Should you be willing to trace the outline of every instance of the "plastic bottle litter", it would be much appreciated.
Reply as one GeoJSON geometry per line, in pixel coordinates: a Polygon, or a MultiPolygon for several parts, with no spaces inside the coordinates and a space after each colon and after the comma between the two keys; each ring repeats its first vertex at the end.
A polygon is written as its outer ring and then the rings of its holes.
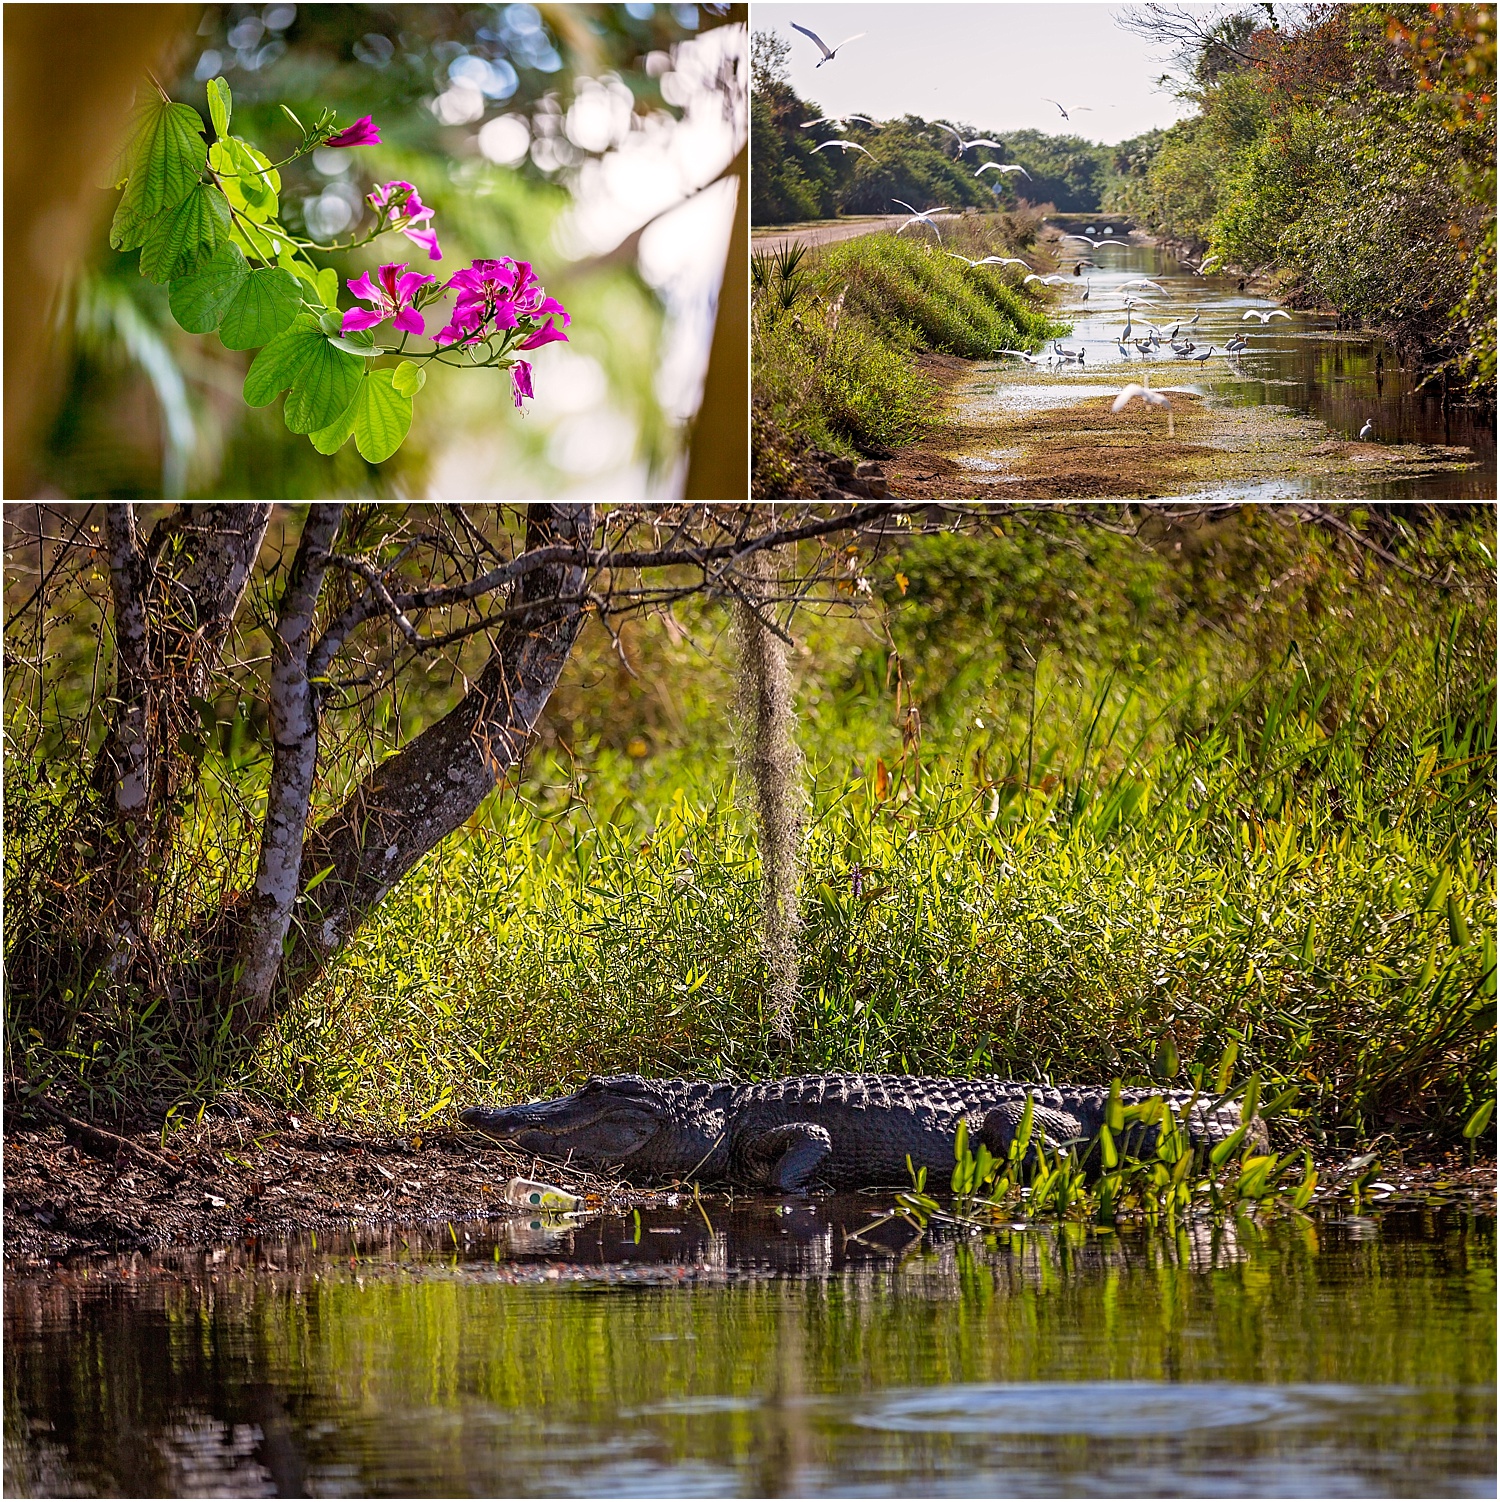
{"type": "Polygon", "coordinates": [[[544,1182],[515,1177],[507,1183],[504,1197],[508,1203],[526,1208],[565,1212],[577,1209],[582,1203],[581,1198],[544,1182]]]}

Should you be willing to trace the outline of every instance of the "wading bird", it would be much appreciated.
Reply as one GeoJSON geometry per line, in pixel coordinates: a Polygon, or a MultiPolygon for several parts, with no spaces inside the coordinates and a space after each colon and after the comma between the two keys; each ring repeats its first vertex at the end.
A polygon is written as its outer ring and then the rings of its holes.
{"type": "Polygon", "coordinates": [[[1242,350],[1247,347],[1248,341],[1244,335],[1236,335],[1226,346],[1226,353],[1231,354],[1237,354],[1242,350]]]}
{"type": "Polygon", "coordinates": [[[960,132],[941,122],[933,122],[940,129],[954,136],[959,143],[960,155],[964,154],[970,149],[982,146],[998,150],[1003,149],[1003,144],[987,138],[976,138],[966,141],[960,132]]]}
{"type": "Polygon", "coordinates": [[[1220,264],[1221,258],[1217,256],[1212,256],[1197,264],[1184,257],[1179,258],[1181,264],[1188,266],[1196,275],[1205,275],[1214,266],[1220,264]]]}
{"type": "Polygon", "coordinates": [[[810,129],[822,124],[826,124],[837,130],[846,130],[849,121],[858,121],[873,127],[875,123],[871,118],[856,114],[849,114],[841,117],[819,117],[815,120],[803,123],[801,128],[810,129]]]}
{"type": "Polygon", "coordinates": [[[947,206],[939,206],[923,211],[919,211],[903,201],[892,199],[913,216],[899,227],[896,233],[899,234],[915,223],[925,223],[934,230],[940,244],[941,242],[941,233],[936,223],[932,220],[931,215],[947,211],[947,206]]]}
{"type": "Polygon", "coordinates": [[[864,147],[855,142],[841,139],[831,139],[821,143],[813,149],[813,155],[825,149],[834,148],[846,151],[851,149],[859,151],[873,158],[873,154],[864,147]]]}
{"type": "Polygon", "coordinates": [[[1013,173],[1018,172],[1027,177],[1028,181],[1031,180],[1029,172],[1019,164],[986,163],[977,169],[975,176],[979,178],[985,170],[996,170],[1002,173],[1013,173]]]}
{"type": "Polygon", "coordinates": [[[1031,365],[1038,365],[1049,363],[1048,358],[1023,351],[1004,348],[999,348],[994,352],[998,355],[1011,355],[1019,357],[1031,365]]]}
{"type": "Polygon", "coordinates": [[[846,38],[834,47],[830,49],[815,32],[793,21],[792,27],[815,42],[823,55],[815,67],[821,67],[827,62],[833,60],[839,51],[853,41],[862,38],[867,33],[858,33],[846,38]]]}
{"type": "Polygon", "coordinates": [[[1196,363],[1203,364],[1215,353],[1215,347],[1211,345],[1208,350],[1200,354],[1196,354],[1191,357],[1196,363]]]}
{"type": "Polygon", "coordinates": [[[1121,390],[1113,402],[1111,410],[1117,414],[1124,410],[1132,400],[1139,398],[1147,407],[1158,406],[1165,408],[1167,412],[1169,437],[1176,437],[1170,400],[1162,393],[1151,389],[1149,385],[1149,373],[1143,377],[1144,384],[1131,383],[1121,390]]]}
{"type": "Polygon", "coordinates": [[[1368,441],[1372,439],[1374,431],[1373,419],[1367,419],[1360,431],[1358,436],[1360,441],[1368,441]]]}
{"type": "Polygon", "coordinates": [[[1290,315],[1281,309],[1274,309],[1268,312],[1255,309],[1250,309],[1243,314],[1242,321],[1247,321],[1253,318],[1258,319],[1263,325],[1268,323],[1272,318],[1279,316],[1290,320],[1290,315]]]}
{"type": "Polygon", "coordinates": [[[1055,353],[1062,359],[1066,361],[1075,361],[1082,364],[1085,360],[1086,354],[1086,347],[1082,347],[1076,351],[1063,348],[1059,341],[1054,341],[1053,348],[1055,353]]]}
{"type": "MultiPolygon", "coordinates": [[[[1065,119],[1071,119],[1069,111],[1060,103],[1054,99],[1043,96],[1045,102],[1051,102],[1059,109],[1061,116],[1065,119]]],[[[1080,112],[1091,111],[1093,107],[1081,106],[1074,106],[1074,112],[1080,112]]]]}
{"type": "Polygon", "coordinates": [[[1044,276],[1036,273],[1032,273],[1023,278],[1023,285],[1033,280],[1048,285],[1066,284],[1068,278],[1058,275],[1050,275],[1044,276]]]}
{"type": "Polygon", "coordinates": [[[1165,289],[1155,282],[1145,278],[1130,279],[1120,284],[1121,291],[1126,287],[1142,285],[1150,287],[1159,292],[1165,292],[1165,289]]]}
{"type": "Polygon", "coordinates": [[[1026,262],[1018,258],[1010,258],[994,256],[990,256],[977,260],[973,260],[959,254],[949,252],[945,254],[952,258],[962,260],[970,268],[986,265],[1014,265],[1029,266],[1026,262]]]}

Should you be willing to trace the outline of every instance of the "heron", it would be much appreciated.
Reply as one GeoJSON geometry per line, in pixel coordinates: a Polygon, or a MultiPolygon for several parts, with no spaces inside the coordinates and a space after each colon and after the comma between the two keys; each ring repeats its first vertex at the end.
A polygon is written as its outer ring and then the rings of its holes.
{"type": "Polygon", "coordinates": [[[814,155],[825,149],[836,148],[846,152],[851,149],[861,152],[874,158],[872,152],[856,142],[840,139],[831,139],[821,143],[812,150],[814,155]]]}
{"type": "Polygon", "coordinates": [[[1039,365],[1048,363],[1047,358],[1024,351],[1005,348],[999,348],[994,352],[999,355],[1011,355],[1019,357],[1031,365],[1039,365]]]}
{"type": "Polygon", "coordinates": [[[1030,181],[1032,177],[1021,164],[1004,164],[991,162],[984,164],[978,168],[974,175],[979,178],[985,170],[995,170],[1006,174],[1019,172],[1030,181]]]}
{"type": "Polygon", "coordinates": [[[1149,385],[1149,372],[1143,376],[1143,384],[1130,383],[1119,392],[1112,405],[1111,411],[1117,414],[1123,411],[1132,400],[1140,399],[1146,407],[1157,406],[1165,408],[1167,412],[1168,428],[1169,437],[1176,437],[1170,400],[1161,391],[1153,391],[1149,385]]]}
{"type": "Polygon", "coordinates": [[[947,211],[947,206],[937,206],[924,211],[919,211],[903,201],[892,199],[899,205],[908,210],[912,217],[896,230],[898,235],[914,223],[925,223],[934,230],[940,244],[941,242],[941,233],[936,223],[932,220],[931,215],[947,211]]]}
{"type": "Polygon", "coordinates": [[[820,117],[816,119],[802,124],[801,128],[810,129],[822,124],[827,124],[838,130],[845,130],[849,121],[857,121],[874,127],[875,123],[870,117],[852,113],[844,116],[832,117],[820,117]]]}
{"type": "Polygon", "coordinates": [[[1374,429],[1373,419],[1367,419],[1360,431],[1358,436],[1360,441],[1368,441],[1373,437],[1374,429]]]}
{"type": "Polygon", "coordinates": [[[862,38],[867,33],[858,33],[846,38],[831,49],[815,32],[793,21],[792,27],[812,40],[818,47],[823,55],[816,67],[820,67],[833,60],[839,51],[853,41],[862,38]]]}
{"type": "Polygon", "coordinates": [[[1066,284],[1069,279],[1059,275],[1050,275],[1044,276],[1036,273],[1032,273],[1023,278],[1023,285],[1029,282],[1036,281],[1048,285],[1066,284]]]}
{"type": "MultiPolygon", "coordinates": [[[[1046,102],[1052,102],[1059,110],[1062,118],[1067,119],[1071,118],[1070,112],[1059,102],[1046,96],[1042,96],[1046,102]]],[[[1091,111],[1093,107],[1081,106],[1074,106],[1074,112],[1082,112],[1091,111]]]]}
{"type": "Polygon", "coordinates": [[[982,146],[1000,150],[1004,149],[1003,144],[988,138],[976,138],[966,141],[960,132],[941,122],[933,122],[940,129],[952,135],[959,141],[960,155],[966,153],[969,149],[982,146]]]}
{"type": "Polygon", "coordinates": [[[1242,317],[1242,322],[1254,318],[1258,319],[1262,325],[1266,324],[1273,318],[1278,316],[1290,320],[1290,314],[1279,308],[1268,312],[1256,309],[1247,310],[1242,317]]]}
{"type": "Polygon", "coordinates": [[[1053,347],[1058,356],[1065,360],[1083,363],[1086,355],[1086,347],[1075,351],[1064,348],[1059,341],[1054,341],[1053,347]]]}
{"type": "Polygon", "coordinates": [[[1210,268],[1219,264],[1222,258],[1218,256],[1211,256],[1196,264],[1186,257],[1179,257],[1180,263],[1187,266],[1197,275],[1206,275],[1210,268]]]}
{"type": "Polygon", "coordinates": [[[1120,284],[1121,291],[1127,287],[1144,285],[1164,294],[1166,290],[1150,279],[1144,278],[1134,278],[1120,284]]]}
{"type": "Polygon", "coordinates": [[[1029,266],[1023,259],[994,256],[988,256],[977,261],[956,253],[948,252],[949,257],[963,261],[970,268],[986,265],[1013,265],[1029,266]]]}

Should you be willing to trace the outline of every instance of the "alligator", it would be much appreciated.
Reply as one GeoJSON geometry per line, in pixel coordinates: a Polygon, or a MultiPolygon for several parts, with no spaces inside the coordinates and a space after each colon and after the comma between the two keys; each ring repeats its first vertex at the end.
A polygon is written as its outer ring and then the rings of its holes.
{"type": "MultiPolygon", "coordinates": [[[[1032,1154],[1041,1143],[1078,1150],[1093,1140],[1104,1120],[1110,1092],[1103,1088],[1030,1084],[1003,1080],[861,1074],[806,1075],[758,1083],[654,1079],[628,1074],[591,1078],[573,1094],[506,1107],[474,1107],[459,1113],[466,1125],[537,1156],[592,1170],[614,1170],[641,1181],[699,1179],[783,1192],[801,1191],[815,1184],[839,1190],[909,1183],[908,1162],[942,1182],[954,1166],[957,1126],[966,1121],[972,1143],[1002,1157],[1014,1141],[1029,1096],[1033,1103],[1032,1154]]],[[[1237,1104],[1219,1104],[1187,1091],[1131,1088],[1120,1092],[1126,1106],[1161,1096],[1178,1116],[1194,1146],[1210,1146],[1227,1138],[1241,1125],[1237,1104]]],[[[1155,1151],[1156,1126],[1129,1125],[1124,1146],[1137,1153],[1155,1151]]],[[[1257,1116],[1246,1135],[1263,1147],[1265,1126],[1257,1116]]]]}

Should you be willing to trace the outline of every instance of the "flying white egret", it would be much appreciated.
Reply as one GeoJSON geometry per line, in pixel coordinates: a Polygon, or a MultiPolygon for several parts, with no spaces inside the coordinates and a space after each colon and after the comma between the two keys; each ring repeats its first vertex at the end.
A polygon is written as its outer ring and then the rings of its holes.
{"type": "Polygon", "coordinates": [[[1119,285],[1121,289],[1132,286],[1142,285],[1150,287],[1159,292],[1165,292],[1165,289],[1158,284],[1146,278],[1136,278],[1127,280],[1119,285]]]}
{"type": "Polygon", "coordinates": [[[1041,365],[1049,362],[1046,357],[1029,353],[1025,351],[1003,348],[999,348],[994,352],[997,354],[1018,356],[1031,365],[1041,365]]]}
{"type": "Polygon", "coordinates": [[[852,149],[859,151],[873,158],[873,154],[864,147],[855,142],[841,139],[831,139],[821,143],[813,149],[813,155],[825,149],[836,148],[845,151],[852,149]]]}
{"type": "Polygon", "coordinates": [[[912,217],[896,230],[898,235],[914,223],[925,223],[934,230],[941,244],[941,234],[936,222],[932,220],[931,215],[947,211],[947,206],[939,206],[923,211],[916,210],[913,206],[902,201],[893,199],[898,205],[908,210],[912,217]]]}
{"type": "Polygon", "coordinates": [[[1368,441],[1373,437],[1374,429],[1373,419],[1368,419],[1361,429],[1358,436],[1360,441],[1368,441]]]}
{"type": "MultiPolygon", "coordinates": [[[[1071,119],[1069,111],[1059,102],[1046,96],[1042,96],[1046,102],[1051,102],[1059,109],[1060,113],[1064,119],[1071,119]]],[[[1091,111],[1092,107],[1082,106],[1074,106],[1074,112],[1080,112],[1091,111]]]]}
{"type": "Polygon", "coordinates": [[[833,60],[839,51],[853,41],[862,38],[867,33],[858,33],[846,38],[834,47],[830,49],[817,34],[809,29],[793,21],[792,27],[815,42],[823,55],[816,66],[821,67],[827,62],[833,60]]]}
{"type": "Polygon", "coordinates": [[[875,123],[870,117],[852,113],[844,116],[832,117],[819,117],[814,120],[803,123],[801,128],[810,129],[822,124],[827,124],[840,131],[846,129],[849,121],[856,120],[873,127],[875,123]]]}
{"type": "Polygon", "coordinates": [[[1030,181],[1032,177],[1021,164],[1003,164],[990,162],[984,164],[978,168],[974,175],[979,178],[985,170],[996,170],[1002,173],[1020,173],[1030,181]]]}
{"type": "Polygon", "coordinates": [[[1029,266],[1023,259],[994,256],[988,256],[978,260],[974,260],[959,254],[950,252],[945,254],[952,258],[962,260],[970,268],[987,265],[1014,265],[1029,266]]]}
{"type": "Polygon", "coordinates": [[[988,138],[977,138],[966,140],[959,131],[941,122],[933,122],[940,129],[954,136],[959,143],[961,156],[970,149],[982,146],[1000,150],[1004,149],[1003,144],[988,138]]]}
{"type": "Polygon", "coordinates": [[[1211,267],[1218,265],[1222,259],[1217,256],[1212,256],[1197,264],[1184,257],[1179,257],[1180,263],[1189,267],[1197,275],[1205,275],[1211,267]]]}
{"type": "Polygon", "coordinates": [[[1048,285],[1066,284],[1070,279],[1059,275],[1052,275],[1044,276],[1036,273],[1032,273],[1023,278],[1023,285],[1033,280],[1048,285]]]}
{"type": "Polygon", "coordinates": [[[1253,318],[1258,319],[1263,325],[1268,323],[1272,318],[1279,316],[1290,320],[1290,315],[1281,309],[1276,309],[1266,312],[1256,309],[1250,309],[1243,314],[1242,321],[1247,321],[1253,318]]]}
{"type": "Polygon", "coordinates": [[[1169,437],[1175,437],[1175,429],[1170,400],[1161,391],[1153,391],[1149,385],[1149,373],[1142,377],[1144,384],[1131,383],[1121,390],[1112,404],[1112,412],[1117,414],[1123,411],[1131,401],[1139,398],[1145,406],[1160,406],[1167,410],[1168,429],[1169,437]]]}

